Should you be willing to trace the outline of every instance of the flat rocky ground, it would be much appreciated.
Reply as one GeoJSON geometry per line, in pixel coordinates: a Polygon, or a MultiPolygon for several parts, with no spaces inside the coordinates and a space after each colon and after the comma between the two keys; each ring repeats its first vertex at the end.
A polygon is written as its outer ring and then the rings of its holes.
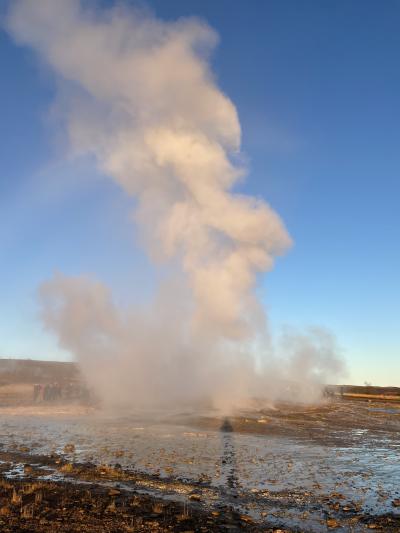
{"type": "MultiPolygon", "coordinates": [[[[251,433],[269,436],[282,436],[317,443],[322,445],[351,446],[358,444],[369,444],[373,436],[381,438],[384,434],[389,438],[396,439],[400,431],[400,402],[391,401],[356,399],[335,399],[327,400],[318,405],[299,405],[280,403],[268,408],[250,409],[239,414],[229,417],[229,421],[235,431],[241,433],[251,433]]],[[[188,417],[186,421],[204,429],[218,429],[221,424],[220,419],[212,416],[202,416],[198,417],[188,417]]]]}
{"type": "Polygon", "coordinates": [[[89,406],[73,404],[31,405],[28,388],[24,388],[24,401],[13,402],[12,396],[0,408],[0,531],[83,531],[94,532],[111,531],[265,531],[310,532],[343,531],[360,532],[375,529],[387,532],[400,532],[400,403],[395,401],[342,399],[335,398],[315,406],[283,404],[268,407],[260,406],[238,412],[227,419],[214,412],[159,414],[147,419],[138,415],[120,417],[104,416],[89,406]]]}

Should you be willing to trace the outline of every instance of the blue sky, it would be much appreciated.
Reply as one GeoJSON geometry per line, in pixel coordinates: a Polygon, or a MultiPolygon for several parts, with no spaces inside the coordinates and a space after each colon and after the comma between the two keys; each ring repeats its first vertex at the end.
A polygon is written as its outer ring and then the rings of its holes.
{"type": "MultiPolygon", "coordinates": [[[[393,1],[308,1],[155,0],[146,2],[160,18],[172,19],[187,15],[203,16],[221,37],[212,61],[219,85],[237,106],[243,130],[243,150],[249,161],[250,173],[242,190],[264,198],[282,215],[295,244],[262,281],[258,291],[266,307],[273,332],[288,324],[303,327],[316,324],[332,329],[341,345],[350,370],[347,381],[400,385],[400,211],[397,205],[400,197],[400,60],[400,3],[393,1]]],[[[0,85],[0,296],[0,355],[45,358],[67,358],[51,336],[41,330],[35,297],[37,285],[58,270],[69,274],[92,273],[110,285],[121,302],[140,299],[153,290],[149,263],[136,243],[130,218],[131,202],[112,182],[96,174],[90,161],[83,161],[78,168],[62,159],[62,138],[50,115],[55,91],[54,79],[31,51],[16,46],[5,32],[0,34],[0,63],[3,69],[0,85]]]]}

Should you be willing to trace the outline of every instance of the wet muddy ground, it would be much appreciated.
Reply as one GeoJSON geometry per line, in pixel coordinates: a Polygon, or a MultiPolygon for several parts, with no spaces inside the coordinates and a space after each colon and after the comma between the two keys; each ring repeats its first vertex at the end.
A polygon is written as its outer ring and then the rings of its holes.
{"type": "Polygon", "coordinates": [[[3,530],[60,531],[179,531],[266,531],[270,530],[303,531],[400,531],[400,404],[392,403],[336,400],[316,407],[282,405],[272,408],[259,407],[237,413],[226,422],[218,413],[138,413],[122,416],[60,406],[39,406],[0,410],[0,474],[2,482],[0,493],[0,520],[3,530]]]}

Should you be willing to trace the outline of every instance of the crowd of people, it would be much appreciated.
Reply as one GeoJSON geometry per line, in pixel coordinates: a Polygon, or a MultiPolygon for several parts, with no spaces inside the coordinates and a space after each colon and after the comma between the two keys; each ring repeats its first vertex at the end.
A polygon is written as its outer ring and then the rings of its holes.
{"type": "Polygon", "coordinates": [[[33,387],[33,400],[35,403],[44,402],[52,402],[60,400],[89,400],[89,393],[86,387],[82,384],[69,382],[65,383],[53,382],[55,383],[48,383],[44,384],[36,383],[33,387]]]}

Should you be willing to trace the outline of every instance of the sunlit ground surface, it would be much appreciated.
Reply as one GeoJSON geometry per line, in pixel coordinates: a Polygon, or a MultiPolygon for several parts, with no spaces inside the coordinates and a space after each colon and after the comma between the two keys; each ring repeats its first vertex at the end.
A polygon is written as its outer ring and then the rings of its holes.
{"type": "MultiPolygon", "coordinates": [[[[101,414],[86,409],[61,406],[3,409],[0,420],[1,451],[26,451],[34,456],[56,454],[73,463],[116,464],[144,475],[136,481],[134,489],[160,494],[172,498],[188,498],[195,490],[203,504],[212,507],[223,501],[258,520],[315,531],[326,531],[328,518],[333,518],[350,531],[364,531],[368,526],[356,517],[362,516],[375,517],[388,513],[398,517],[400,510],[395,503],[400,497],[400,441],[399,436],[400,406],[361,402],[338,402],[337,405],[314,408],[269,410],[241,413],[230,419],[234,428],[241,431],[219,432],[220,421],[213,413],[160,415],[156,414],[120,416],[101,414]]],[[[62,479],[69,476],[47,466],[43,473],[44,479],[62,479]]],[[[7,471],[8,476],[24,476],[23,465],[16,462],[7,471]]]]}

